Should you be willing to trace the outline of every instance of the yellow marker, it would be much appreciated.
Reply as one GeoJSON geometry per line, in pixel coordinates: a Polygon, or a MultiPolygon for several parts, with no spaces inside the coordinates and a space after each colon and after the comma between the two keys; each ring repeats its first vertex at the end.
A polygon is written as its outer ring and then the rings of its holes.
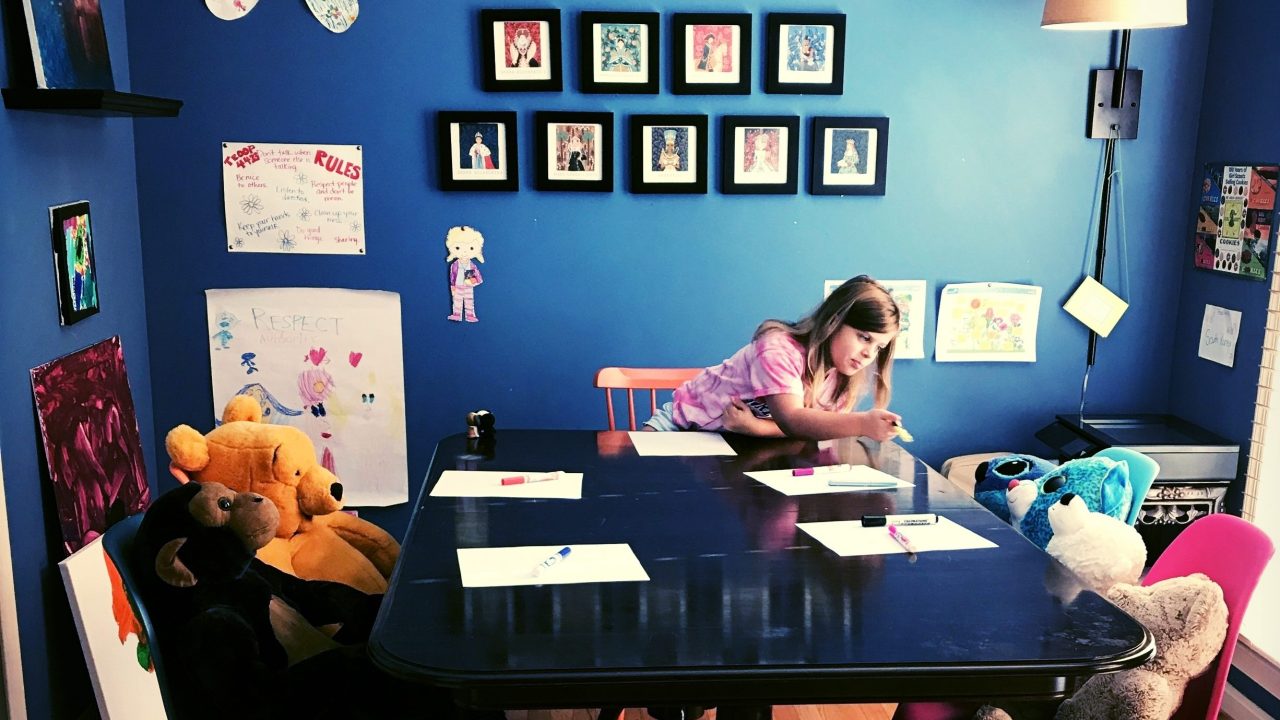
{"type": "Polygon", "coordinates": [[[905,442],[912,442],[914,438],[902,425],[896,425],[896,429],[895,431],[898,437],[905,442]]]}

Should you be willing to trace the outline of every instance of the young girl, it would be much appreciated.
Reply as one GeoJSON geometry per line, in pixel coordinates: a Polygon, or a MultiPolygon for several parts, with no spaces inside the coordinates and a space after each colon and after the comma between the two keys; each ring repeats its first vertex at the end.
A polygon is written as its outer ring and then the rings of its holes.
{"type": "Polygon", "coordinates": [[[645,425],[652,430],[725,430],[757,436],[785,436],[813,439],[865,436],[882,442],[894,435],[901,417],[887,410],[891,392],[891,370],[900,312],[887,289],[865,274],[849,280],[833,292],[814,312],[794,324],[772,319],[760,324],[751,342],[721,364],[707,369],[675,390],[672,403],[667,403],[645,425]],[[853,412],[857,399],[874,383],[874,409],[853,412]]]}

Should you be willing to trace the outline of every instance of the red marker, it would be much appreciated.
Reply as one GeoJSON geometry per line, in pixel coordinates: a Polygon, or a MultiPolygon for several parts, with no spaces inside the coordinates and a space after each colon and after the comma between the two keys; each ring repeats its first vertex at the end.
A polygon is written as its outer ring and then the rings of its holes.
{"type": "Polygon", "coordinates": [[[561,470],[548,473],[540,474],[523,474],[501,478],[501,485],[505,486],[539,482],[544,482],[562,479],[564,474],[561,470]]]}

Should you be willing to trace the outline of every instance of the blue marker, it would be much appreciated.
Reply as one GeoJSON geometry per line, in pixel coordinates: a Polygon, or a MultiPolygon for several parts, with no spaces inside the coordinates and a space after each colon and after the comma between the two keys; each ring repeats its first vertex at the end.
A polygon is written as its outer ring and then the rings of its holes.
{"type": "Polygon", "coordinates": [[[545,571],[555,566],[561,562],[567,559],[572,550],[569,546],[565,546],[542,562],[534,568],[533,573],[535,577],[539,576],[545,571]]]}

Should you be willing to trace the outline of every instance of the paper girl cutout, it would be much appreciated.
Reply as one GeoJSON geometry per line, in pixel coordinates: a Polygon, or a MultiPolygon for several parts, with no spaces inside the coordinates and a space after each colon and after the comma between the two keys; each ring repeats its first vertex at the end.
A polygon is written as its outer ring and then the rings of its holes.
{"type": "Polygon", "coordinates": [[[474,306],[474,287],[484,282],[477,263],[483,263],[484,259],[482,254],[484,238],[476,229],[466,226],[456,226],[447,231],[446,244],[449,251],[446,260],[449,264],[449,280],[452,303],[452,314],[446,318],[455,321],[478,322],[474,306]]]}

